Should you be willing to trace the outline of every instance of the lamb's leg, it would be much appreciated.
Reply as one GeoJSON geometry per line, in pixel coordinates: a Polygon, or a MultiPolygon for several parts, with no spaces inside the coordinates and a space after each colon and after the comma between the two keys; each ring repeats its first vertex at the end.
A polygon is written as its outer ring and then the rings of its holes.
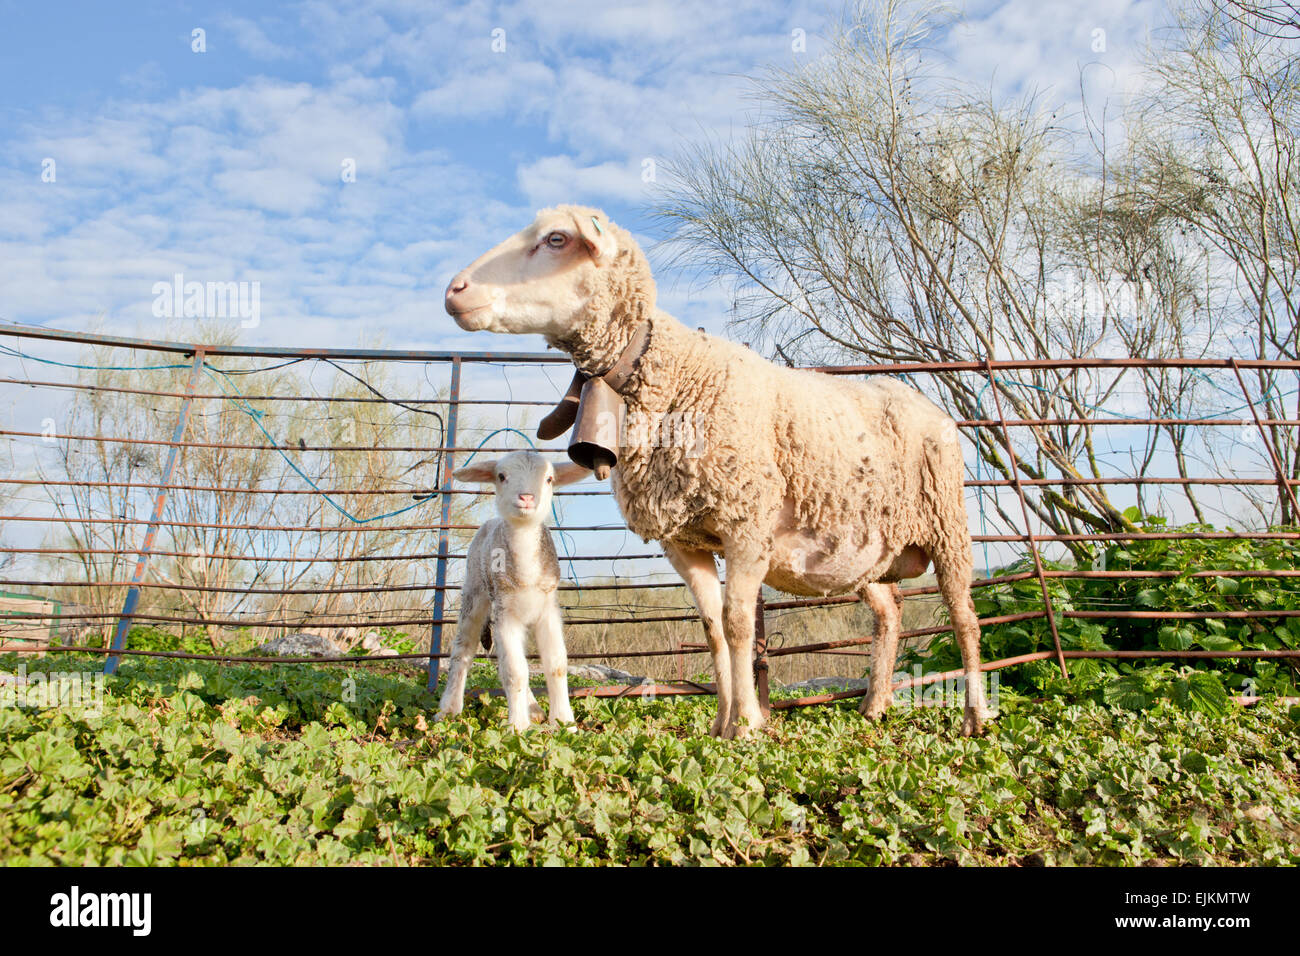
{"type": "MultiPolygon", "coordinates": [[[[963,661],[966,694],[964,719],[962,732],[964,736],[982,735],[984,721],[989,715],[984,693],[983,674],[980,668],[980,630],[970,590],[971,570],[969,558],[951,557],[946,559],[936,554],[935,565],[937,583],[948,610],[963,661]]],[[[952,549],[960,555],[970,552],[967,547],[952,549]]]]}
{"type": "Polygon", "coordinates": [[[440,699],[438,717],[442,718],[459,714],[463,708],[463,698],[467,675],[474,655],[479,645],[481,633],[490,608],[490,601],[485,593],[475,593],[468,587],[465,592],[455,637],[453,641],[446,682],[440,699]]]}
{"type": "Polygon", "coordinates": [[[665,556],[683,579],[691,593],[702,620],[707,642],[713,661],[718,700],[718,712],[710,731],[713,736],[721,736],[730,719],[732,707],[732,689],[731,660],[722,621],[723,598],[714,556],[709,551],[687,549],[664,543],[665,556]]]}
{"type": "Polygon", "coordinates": [[[871,652],[871,678],[870,691],[859,706],[860,712],[872,719],[883,717],[892,703],[892,684],[901,624],[902,595],[897,584],[874,583],[864,586],[860,596],[871,606],[875,619],[875,628],[871,652]]]}
{"type": "Polygon", "coordinates": [[[509,723],[519,732],[526,730],[531,724],[529,702],[528,668],[524,649],[526,628],[509,614],[493,614],[494,641],[497,653],[499,678],[507,701],[509,723]]]}
{"type": "Polygon", "coordinates": [[[744,737],[763,726],[764,720],[755,689],[753,660],[757,599],[769,566],[769,558],[755,549],[730,545],[726,551],[726,581],[724,603],[724,624],[732,665],[732,707],[728,722],[722,733],[723,738],[744,737]]]}
{"type": "Polygon", "coordinates": [[[563,628],[561,612],[557,602],[543,616],[536,629],[536,642],[541,664],[545,674],[550,706],[550,723],[573,724],[574,720],[568,694],[567,656],[563,638],[563,628]]]}

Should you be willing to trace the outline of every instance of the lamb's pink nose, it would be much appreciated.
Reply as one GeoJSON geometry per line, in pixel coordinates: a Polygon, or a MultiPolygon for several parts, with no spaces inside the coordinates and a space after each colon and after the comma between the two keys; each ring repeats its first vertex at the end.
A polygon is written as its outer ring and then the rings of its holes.
{"type": "Polygon", "coordinates": [[[533,494],[527,493],[519,493],[518,498],[520,504],[529,507],[534,505],[535,498],[533,494]]]}

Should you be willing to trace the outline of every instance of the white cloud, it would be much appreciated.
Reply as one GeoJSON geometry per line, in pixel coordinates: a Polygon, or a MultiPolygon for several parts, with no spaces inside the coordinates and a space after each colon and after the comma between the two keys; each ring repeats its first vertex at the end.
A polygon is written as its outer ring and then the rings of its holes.
{"type": "Polygon", "coordinates": [[[544,157],[520,166],[517,172],[519,187],[531,207],[538,208],[568,202],[590,203],[598,199],[612,198],[629,203],[640,202],[647,198],[647,184],[642,181],[640,161],[630,160],[619,162],[612,161],[590,166],[579,166],[572,157],[565,155],[544,157]]]}
{"type": "Polygon", "coordinates": [[[540,63],[493,57],[474,68],[452,73],[439,81],[438,85],[419,94],[411,106],[416,115],[435,117],[483,119],[508,114],[515,117],[536,115],[553,102],[557,93],[554,71],[540,63]]]}
{"type": "Polygon", "coordinates": [[[217,19],[217,25],[232,37],[239,48],[256,59],[270,61],[289,58],[293,53],[290,49],[271,40],[259,25],[250,19],[225,14],[217,19]]]}

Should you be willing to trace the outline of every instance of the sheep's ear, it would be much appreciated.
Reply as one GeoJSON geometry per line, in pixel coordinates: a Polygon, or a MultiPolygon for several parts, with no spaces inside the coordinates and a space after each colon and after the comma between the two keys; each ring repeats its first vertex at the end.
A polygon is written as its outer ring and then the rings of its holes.
{"type": "Polygon", "coordinates": [[[491,483],[495,482],[497,466],[497,460],[491,460],[472,465],[468,465],[456,470],[453,474],[454,479],[463,483],[491,483]]]}
{"type": "Polygon", "coordinates": [[[575,213],[573,217],[577,233],[590,253],[597,266],[605,265],[613,260],[617,251],[617,244],[607,219],[600,215],[582,214],[575,213]]]}
{"type": "Polygon", "coordinates": [[[554,463],[555,479],[554,483],[557,487],[578,482],[591,475],[591,470],[572,462],[554,463]]]}

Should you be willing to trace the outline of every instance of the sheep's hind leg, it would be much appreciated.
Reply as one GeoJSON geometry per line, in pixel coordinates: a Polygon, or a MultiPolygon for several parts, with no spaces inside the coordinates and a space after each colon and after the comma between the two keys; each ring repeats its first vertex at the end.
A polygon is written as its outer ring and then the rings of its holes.
{"type": "Polygon", "coordinates": [[[461,609],[460,618],[452,646],[447,678],[439,703],[438,719],[457,715],[462,711],[464,691],[468,672],[490,609],[490,601],[485,594],[467,595],[461,609]]]}
{"type": "Polygon", "coordinates": [[[985,698],[980,656],[980,629],[970,590],[970,562],[944,562],[936,555],[935,570],[940,591],[947,607],[963,660],[965,691],[965,707],[962,734],[967,737],[983,734],[984,722],[990,715],[985,698]]]}
{"type": "Polygon", "coordinates": [[[721,587],[713,554],[709,551],[688,549],[664,543],[665,556],[687,585],[701,617],[708,647],[712,656],[717,687],[718,711],[710,731],[712,736],[722,736],[731,718],[732,702],[731,658],[722,621],[723,600],[721,587]]]}
{"type": "Polygon", "coordinates": [[[871,673],[869,693],[860,704],[859,711],[870,719],[882,718],[891,705],[893,696],[892,684],[901,627],[902,596],[897,583],[873,583],[865,586],[859,594],[870,606],[875,618],[875,628],[871,651],[871,673]]]}
{"type": "Polygon", "coordinates": [[[754,648],[757,600],[770,560],[759,551],[731,546],[726,553],[726,580],[724,604],[724,623],[731,659],[733,692],[730,718],[722,733],[723,738],[743,738],[764,725],[764,717],[758,702],[754,679],[754,648]]]}

